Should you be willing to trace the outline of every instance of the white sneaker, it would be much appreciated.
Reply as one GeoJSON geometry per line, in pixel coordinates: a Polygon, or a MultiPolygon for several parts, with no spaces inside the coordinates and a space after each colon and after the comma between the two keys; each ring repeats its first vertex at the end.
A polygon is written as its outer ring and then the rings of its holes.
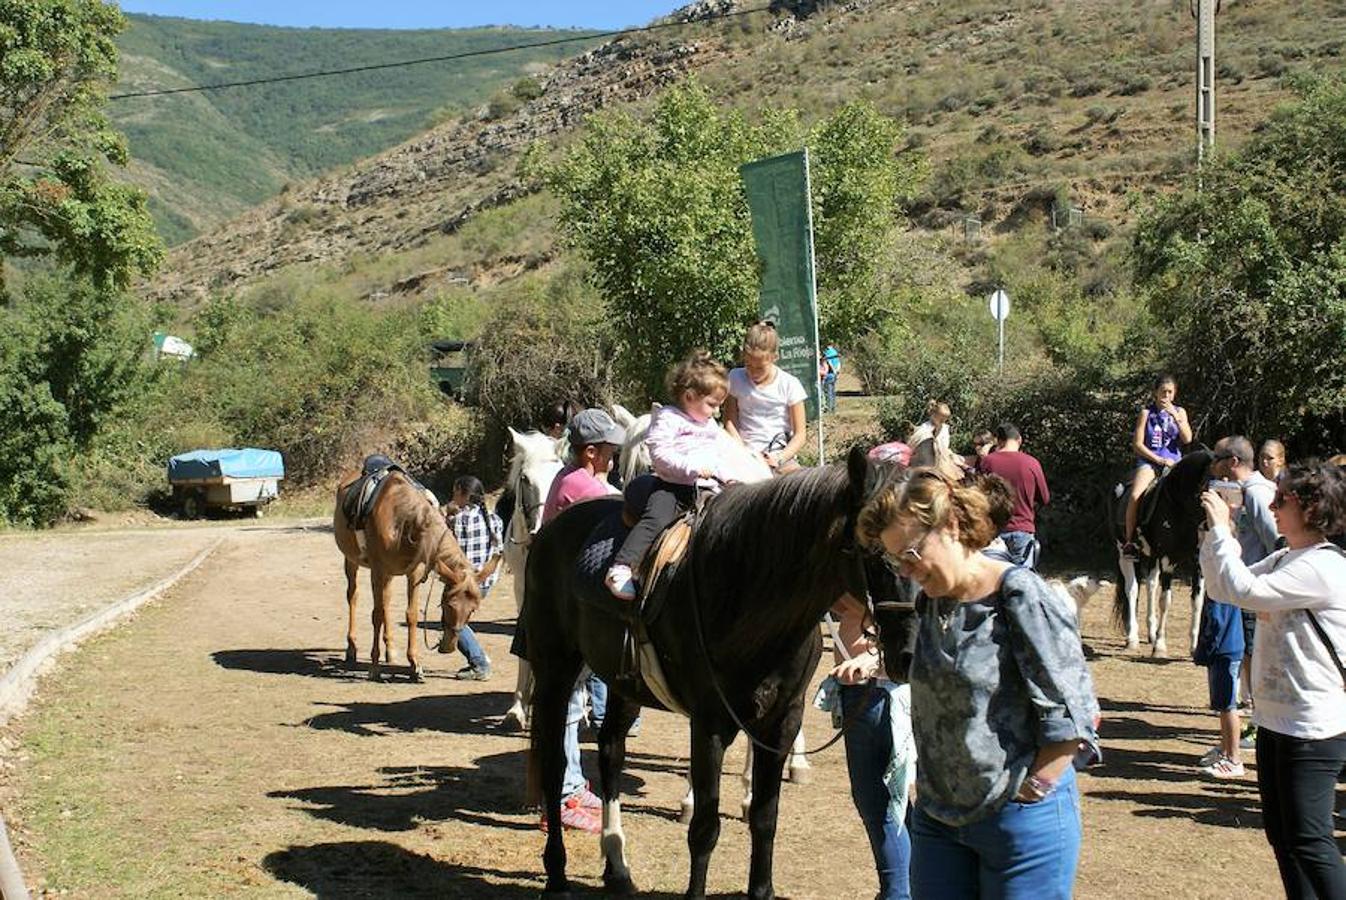
{"type": "Polygon", "coordinates": [[[1203,772],[1210,777],[1222,780],[1240,778],[1245,775],[1245,768],[1241,762],[1236,762],[1222,755],[1213,764],[1203,768],[1203,772]]]}
{"type": "Polygon", "coordinates": [[[637,595],[637,590],[630,567],[618,564],[609,568],[604,580],[605,585],[616,598],[626,601],[633,601],[637,595]]]}

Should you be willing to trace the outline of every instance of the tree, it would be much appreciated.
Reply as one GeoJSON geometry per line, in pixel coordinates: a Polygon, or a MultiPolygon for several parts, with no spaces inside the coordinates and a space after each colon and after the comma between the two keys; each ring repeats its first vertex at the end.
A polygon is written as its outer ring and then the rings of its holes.
{"type": "Polygon", "coordinates": [[[108,179],[107,164],[123,166],[127,158],[125,140],[110,125],[102,110],[106,85],[115,81],[117,53],[113,40],[126,23],[116,5],[99,0],[0,0],[0,258],[53,256],[103,286],[126,287],[135,275],[151,273],[163,255],[142,191],[108,179]]]}
{"type": "Polygon", "coordinates": [[[896,197],[916,184],[920,166],[895,156],[901,127],[864,104],[849,104],[808,134],[793,110],[766,109],[754,126],[735,110],[721,109],[695,80],[666,90],[646,121],[618,111],[593,117],[578,144],[553,164],[544,163],[536,149],[525,160],[525,172],[538,177],[561,198],[560,228],[566,240],[581,252],[611,316],[620,371],[652,397],[660,397],[665,370],[692,347],[705,346],[724,361],[735,357],[744,325],[756,317],[758,279],[750,216],[738,168],[748,161],[810,145],[814,152],[814,216],[822,323],[828,337],[846,343],[882,319],[886,305],[876,286],[879,252],[896,222],[896,197]]]}
{"type": "Polygon", "coordinates": [[[1346,407],[1346,81],[1338,78],[1301,84],[1299,100],[1277,112],[1240,153],[1206,166],[1180,192],[1154,205],[1143,218],[1134,241],[1135,273],[1159,326],[1160,352],[1179,376],[1191,406],[1205,414],[1205,433],[1296,434],[1306,415],[1335,428],[1337,441],[1346,436],[1346,407]]]}

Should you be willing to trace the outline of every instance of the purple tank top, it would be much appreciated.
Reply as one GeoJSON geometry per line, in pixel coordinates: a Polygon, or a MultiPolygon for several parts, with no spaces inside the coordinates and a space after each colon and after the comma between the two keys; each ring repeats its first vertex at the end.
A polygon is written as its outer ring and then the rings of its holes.
{"type": "Polygon", "coordinates": [[[1164,459],[1175,461],[1181,458],[1180,441],[1180,430],[1176,419],[1172,414],[1160,409],[1154,403],[1146,407],[1147,416],[1144,431],[1144,445],[1152,452],[1164,459]]]}

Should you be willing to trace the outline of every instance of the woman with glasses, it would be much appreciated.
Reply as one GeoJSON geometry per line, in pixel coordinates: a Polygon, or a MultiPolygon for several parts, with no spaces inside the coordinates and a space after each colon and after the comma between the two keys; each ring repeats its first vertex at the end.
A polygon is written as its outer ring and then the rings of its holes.
{"type": "Polygon", "coordinates": [[[859,528],[864,542],[883,553],[887,562],[922,587],[916,605],[919,622],[910,676],[913,725],[919,758],[916,805],[912,815],[911,893],[918,898],[1071,897],[1082,831],[1073,764],[1078,756],[1097,756],[1097,704],[1083,656],[1076,620],[1037,574],[982,553],[996,534],[991,503],[983,489],[964,485],[933,469],[917,469],[881,488],[861,513],[859,528]]]}
{"type": "Polygon", "coordinates": [[[1254,723],[1257,727],[1256,762],[1264,831],[1275,856],[1288,898],[1346,898],[1346,867],[1334,838],[1333,814],[1336,779],[1346,762],[1346,620],[1346,554],[1327,540],[1346,532],[1346,472],[1332,464],[1291,465],[1281,478],[1272,507],[1279,531],[1288,546],[1249,567],[1242,562],[1238,540],[1231,530],[1229,506],[1210,490],[1201,496],[1210,528],[1201,547],[1200,563],[1210,594],[1258,614],[1253,662],[1254,723]]]}

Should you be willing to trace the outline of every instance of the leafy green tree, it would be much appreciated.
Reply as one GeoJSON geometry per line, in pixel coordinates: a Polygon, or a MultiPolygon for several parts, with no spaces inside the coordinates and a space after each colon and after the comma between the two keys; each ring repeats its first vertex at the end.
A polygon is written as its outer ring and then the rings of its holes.
{"type": "Polygon", "coordinates": [[[561,198],[560,226],[565,239],[581,252],[612,318],[620,371],[653,398],[661,395],[665,370],[691,347],[706,346],[722,360],[734,358],[744,324],[755,317],[758,279],[750,216],[738,169],[745,162],[809,145],[814,150],[814,217],[822,325],[829,337],[845,344],[882,319],[886,306],[877,285],[879,251],[896,223],[896,198],[916,184],[921,166],[895,155],[902,128],[864,104],[850,104],[807,133],[792,110],[767,109],[753,126],[737,111],[719,108],[704,88],[690,80],[664,92],[645,121],[620,112],[593,117],[578,144],[553,164],[544,163],[535,149],[525,162],[525,171],[538,177],[561,198]]]}
{"type": "Polygon", "coordinates": [[[1281,109],[1240,153],[1205,167],[1183,190],[1156,204],[1143,218],[1134,242],[1136,281],[1146,290],[1151,313],[1157,322],[1162,354],[1180,377],[1191,407],[1204,414],[1206,435],[1237,430],[1255,434],[1295,434],[1305,416],[1334,425],[1339,441],[1346,412],[1346,81],[1339,78],[1303,84],[1299,101],[1281,109]]]}
{"type": "Polygon", "coordinates": [[[113,39],[125,24],[117,5],[99,0],[0,0],[0,257],[52,256],[102,285],[126,287],[134,276],[152,271],[162,258],[162,247],[149,216],[143,192],[108,178],[107,165],[126,164],[125,140],[109,124],[102,110],[106,86],[115,80],[117,54],[113,39]]]}

